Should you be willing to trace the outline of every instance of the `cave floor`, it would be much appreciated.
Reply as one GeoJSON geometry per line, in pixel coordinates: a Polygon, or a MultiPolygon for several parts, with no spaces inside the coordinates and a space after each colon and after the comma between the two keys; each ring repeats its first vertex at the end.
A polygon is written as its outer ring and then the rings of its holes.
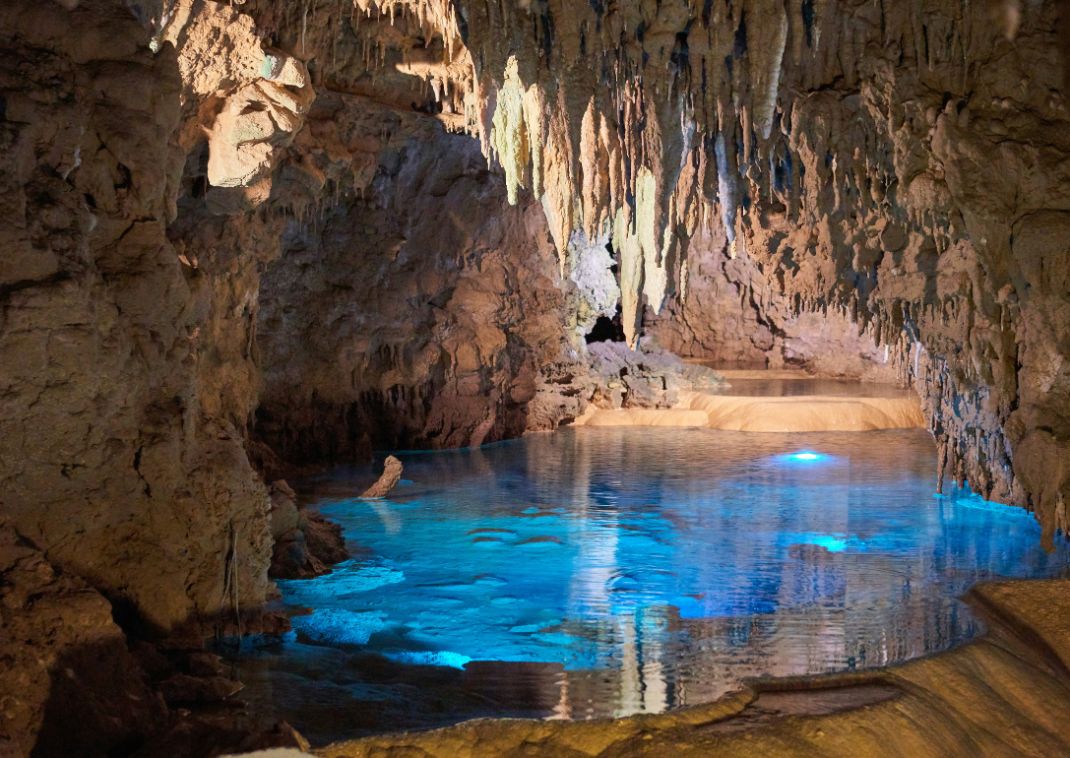
{"type": "Polygon", "coordinates": [[[956,649],[896,666],[859,674],[751,681],[742,690],[711,704],[657,715],[582,722],[481,719],[434,731],[384,735],[332,744],[316,752],[330,758],[425,756],[456,758],[483,756],[698,756],[811,755],[834,756],[1045,756],[1070,755],[1070,736],[1063,721],[1070,710],[1070,579],[986,583],[975,587],[967,598],[990,627],[985,635],[956,649]]]}

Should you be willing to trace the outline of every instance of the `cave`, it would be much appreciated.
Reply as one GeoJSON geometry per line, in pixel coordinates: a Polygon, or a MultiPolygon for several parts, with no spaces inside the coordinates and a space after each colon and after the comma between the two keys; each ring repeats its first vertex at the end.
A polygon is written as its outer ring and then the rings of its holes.
{"type": "Polygon", "coordinates": [[[0,748],[0,756],[446,756],[816,755],[1070,755],[1070,129],[1070,5],[1064,0],[902,3],[819,0],[300,0],[4,0],[0,8],[0,748]]]}
{"type": "Polygon", "coordinates": [[[604,315],[598,316],[594,324],[584,338],[587,344],[598,342],[625,342],[626,339],[621,321],[621,311],[619,305],[612,317],[604,315]]]}

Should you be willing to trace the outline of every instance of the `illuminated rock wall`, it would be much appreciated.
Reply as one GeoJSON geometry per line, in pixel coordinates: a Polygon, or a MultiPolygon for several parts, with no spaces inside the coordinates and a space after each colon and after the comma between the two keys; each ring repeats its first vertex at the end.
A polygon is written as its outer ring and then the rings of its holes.
{"type": "Polygon", "coordinates": [[[256,397],[247,390],[251,373],[240,357],[241,333],[248,325],[238,305],[256,285],[247,267],[218,260],[204,250],[186,254],[170,238],[185,157],[175,138],[182,122],[183,82],[174,49],[151,53],[147,30],[123,6],[89,1],[71,12],[56,4],[13,2],[0,8],[0,44],[7,50],[2,67],[2,218],[3,262],[0,266],[0,494],[2,516],[59,569],[81,577],[152,625],[163,627],[225,608],[260,604],[267,589],[267,493],[244,451],[244,419],[256,397]]]}

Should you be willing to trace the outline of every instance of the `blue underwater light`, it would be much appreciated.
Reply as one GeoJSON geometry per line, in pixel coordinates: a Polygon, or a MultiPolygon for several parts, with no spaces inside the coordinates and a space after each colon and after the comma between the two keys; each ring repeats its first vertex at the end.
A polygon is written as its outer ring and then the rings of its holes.
{"type": "Polygon", "coordinates": [[[847,546],[847,542],[844,538],[831,535],[816,535],[810,538],[810,543],[824,548],[832,553],[842,552],[846,550],[847,546]]]}
{"type": "Polygon", "coordinates": [[[825,454],[809,451],[799,451],[799,452],[783,455],[780,459],[794,463],[816,463],[828,460],[831,457],[825,454]]]}
{"type": "Polygon", "coordinates": [[[340,524],[355,553],[321,577],[278,581],[294,632],[282,642],[247,650],[253,701],[273,703],[327,744],[338,736],[330,708],[369,707],[386,722],[426,729],[481,716],[603,718],[716,700],[749,677],[814,674],[887,665],[945,649],[980,634],[983,626],[958,599],[980,578],[1060,577],[1070,571],[1070,546],[1060,541],[1051,555],[1040,544],[1041,527],[1025,509],[1003,506],[949,485],[941,499],[932,500],[934,444],[925,430],[797,436],[713,431],[683,435],[676,429],[593,428],[530,436],[486,448],[405,456],[405,484],[382,501],[357,500],[377,471],[356,468],[308,481],[310,505],[340,524]]]}

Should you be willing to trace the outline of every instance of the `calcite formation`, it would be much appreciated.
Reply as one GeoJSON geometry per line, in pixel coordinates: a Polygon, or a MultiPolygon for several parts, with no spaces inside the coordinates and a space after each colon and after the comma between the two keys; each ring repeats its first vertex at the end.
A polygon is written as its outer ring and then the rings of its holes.
{"type": "Polygon", "coordinates": [[[360,460],[375,448],[472,446],[520,434],[536,425],[527,406],[541,386],[540,368],[561,358],[568,347],[563,325],[566,296],[557,286],[556,263],[539,206],[508,207],[501,179],[490,173],[473,139],[444,133],[433,120],[392,110],[360,97],[337,98],[314,107],[309,117],[313,133],[354,145],[372,162],[375,185],[364,198],[352,198],[306,221],[290,220],[281,234],[281,256],[262,276],[257,344],[263,381],[255,433],[286,458],[303,461],[360,460]]]}
{"type": "Polygon", "coordinates": [[[0,340],[0,475],[3,509],[20,535],[42,549],[53,564],[88,581],[115,601],[132,604],[149,624],[166,629],[194,615],[210,615],[235,603],[253,606],[264,598],[270,536],[267,530],[267,492],[244,453],[243,421],[256,397],[232,388],[244,369],[229,360],[230,344],[222,339],[233,311],[208,317],[223,290],[241,290],[239,277],[216,276],[206,254],[199,270],[186,264],[168,235],[178,197],[184,156],[177,143],[183,85],[172,46],[153,54],[145,28],[119,3],[83,3],[71,12],[53,4],[18,2],[0,8],[0,36],[6,51],[2,72],[3,199],[0,340]]]}
{"type": "Polygon", "coordinates": [[[909,397],[860,397],[810,396],[801,398],[718,395],[690,391],[683,393],[676,405],[665,410],[646,407],[613,410],[599,408],[592,404],[575,424],[590,426],[661,426],[710,428],[729,431],[794,433],[835,431],[844,432],[918,428],[923,427],[924,421],[916,400],[909,397]]]}
{"type": "Polygon", "coordinates": [[[642,339],[643,311],[660,312],[671,299],[698,321],[717,323],[718,304],[689,304],[688,291],[707,275],[739,294],[741,312],[782,340],[792,334],[784,323],[814,312],[854,324],[923,395],[931,428],[941,444],[941,470],[993,498],[1036,507],[1048,537],[1066,525],[1067,395],[1065,353],[1051,346],[1065,344],[1068,175],[1064,49],[1067,13],[1055,3],[970,8],[954,3],[891,7],[859,3],[761,2],[618,4],[563,2],[497,6],[459,3],[457,14],[431,15],[443,40],[457,34],[474,60],[461,115],[503,167],[507,182],[540,195],[564,269],[570,268],[568,241],[578,227],[590,239],[609,232],[620,269],[624,330],[631,344],[642,339]]]}
{"type": "MultiPolygon", "coordinates": [[[[1070,490],[1070,9],[1058,0],[904,3],[853,0],[354,0],[8,0],[0,6],[0,504],[9,529],[55,571],[107,599],[130,630],[163,634],[191,621],[233,624],[265,602],[275,543],[298,538],[247,451],[272,449],[280,459],[304,463],[363,459],[373,446],[464,447],[555,426],[579,416],[588,404],[623,404],[584,338],[609,323],[634,355],[676,354],[738,365],[801,366],[832,375],[901,381],[915,386],[938,447],[940,477],[1036,511],[1048,541],[1068,525],[1070,490]]],[[[638,404],[673,404],[637,382],[630,397],[638,404]]]]}
{"type": "Polygon", "coordinates": [[[340,526],[329,521],[317,512],[312,512],[299,503],[296,494],[284,479],[271,484],[271,527],[274,545],[269,575],[273,578],[309,578],[330,572],[331,565],[346,559],[348,555],[340,526]]]}

